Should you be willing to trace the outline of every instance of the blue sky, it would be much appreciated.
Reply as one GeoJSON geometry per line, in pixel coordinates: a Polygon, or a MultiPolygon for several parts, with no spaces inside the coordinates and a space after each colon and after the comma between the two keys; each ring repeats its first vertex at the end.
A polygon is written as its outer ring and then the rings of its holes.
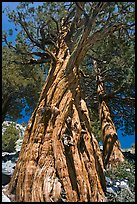
{"type": "MultiPolygon", "coordinates": [[[[122,131],[118,130],[120,131],[117,131],[119,140],[120,140],[121,146],[123,148],[130,148],[133,143],[134,145],[135,141],[135,135],[127,136],[122,136],[122,131]]],[[[2,14],[2,30],[9,31],[7,30],[11,28],[13,29],[15,28],[13,24],[10,22],[8,22],[8,17],[4,14],[2,14]]],[[[19,2],[2,2],[2,9],[3,9],[7,6],[9,6],[10,9],[16,9],[16,5],[17,6],[19,2]]],[[[22,112],[24,116],[23,118],[18,120],[17,122],[20,123],[24,121],[26,123],[28,123],[30,116],[26,116],[24,110],[22,110],[22,112]]],[[[8,38],[8,39],[14,43],[16,35],[16,33],[14,30],[13,34],[14,35],[8,38]]],[[[42,3],[43,2],[39,3],[41,2],[35,2],[36,5],[37,3],[37,5],[42,3]]],[[[34,4],[33,5],[34,7],[34,4]]]]}

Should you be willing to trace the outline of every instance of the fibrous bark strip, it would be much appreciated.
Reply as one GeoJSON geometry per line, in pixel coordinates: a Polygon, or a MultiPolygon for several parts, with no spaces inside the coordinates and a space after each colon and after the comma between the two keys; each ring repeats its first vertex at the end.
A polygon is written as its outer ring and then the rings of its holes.
{"type": "Polygon", "coordinates": [[[69,52],[64,61],[62,59],[64,55],[66,47],[64,47],[58,56],[58,60],[56,64],[52,64],[46,83],[43,88],[38,105],[34,111],[26,129],[22,146],[18,161],[13,175],[11,181],[8,186],[8,192],[15,194],[16,201],[23,202],[42,202],[77,201],[105,201],[106,199],[103,190],[105,190],[105,181],[103,171],[104,170],[100,152],[98,146],[97,142],[92,134],[91,135],[90,121],[86,104],[81,94],[78,72],[77,71],[77,67],[73,67],[68,75],[65,75],[64,72],[68,65],[70,57],[69,52]]]}

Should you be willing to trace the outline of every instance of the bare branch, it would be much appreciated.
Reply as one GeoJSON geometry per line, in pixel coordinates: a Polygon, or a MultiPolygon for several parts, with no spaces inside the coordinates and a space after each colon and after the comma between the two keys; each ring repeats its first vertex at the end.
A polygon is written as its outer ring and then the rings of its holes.
{"type": "MultiPolygon", "coordinates": [[[[42,58],[37,60],[33,59],[29,59],[31,60],[28,62],[26,62],[26,64],[39,64],[44,63],[48,61],[49,61],[49,56],[55,63],[57,60],[56,56],[49,50],[50,49],[45,48],[46,53],[36,52],[23,52],[22,50],[18,49],[14,46],[10,44],[7,40],[6,36],[4,36],[4,41],[8,46],[9,48],[13,48],[16,52],[21,54],[23,55],[27,55],[31,56],[36,55],[34,56],[39,56],[42,58]]],[[[25,63],[17,62],[13,61],[18,64],[25,64],[25,63]]]]}
{"type": "Polygon", "coordinates": [[[114,98],[119,99],[125,101],[135,102],[135,98],[131,97],[121,97],[116,95],[117,93],[123,89],[123,87],[121,87],[115,91],[108,94],[106,94],[102,97],[107,98],[114,98]]]}

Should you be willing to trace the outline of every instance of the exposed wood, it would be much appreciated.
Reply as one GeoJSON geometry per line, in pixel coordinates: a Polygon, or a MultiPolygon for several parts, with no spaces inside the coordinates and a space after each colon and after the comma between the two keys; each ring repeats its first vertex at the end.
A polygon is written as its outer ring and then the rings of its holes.
{"type": "Polygon", "coordinates": [[[8,186],[7,189],[8,194],[15,194],[15,200],[18,202],[58,202],[62,201],[71,202],[91,202],[98,201],[96,202],[106,201],[106,198],[104,194],[105,184],[104,169],[100,151],[96,140],[91,132],[90,122],[88,110],[85,102],[81,95],[79,79],[76,66],[75,65],[67,77],[64,73],[70,59],[70,54],[68,53],[64,61],[62,61],[67,48],[64,44],[63,50],[60,50],[56,64],[52,63],[46,83],[43,88],[38,105],[33,113],[26,129],[22,146],[18,161],[13,175],[11,181],[8,186]],[[63,136],[68,134],[68,141],[71,137],[71,143],[64,143],[63,136]],[[62,197],[65,192],[64,201],[62,197]]]}
{"type": "MultiPolygon", "coordinates": [[[[79,77],[79,67],[89,49],[97,42],[124,26],[120,23],[116,23],[111,26],[105,26],[91,35],[92,28],[95,24],[99,13],[106,4],[106,2],[93,3],[88,15],[85,19],[84,6],[86,2],[78,2],[77,6],[72,11],[71,15],[67,15],[66,19],[61,18],[60,25],[55,19],[51,19],[56,23],[58,33],[56,33],[57,38],[55,43],[58,49],[49,49],[49,46],[45,48],[44,39],[45,41],[44,31],[42,26],[40,32],[42,40],[36,40],[25,25],[25,21],[19,12],[19,17],[18,21],[22,27],[28,38],[31,43],[39,48],[46,53],[53,59],[50,62],[50,67],[47,79],[43,88],[37,105],[31,117],[26,129],[23,142],[18,160],[16,165],[15,170],[10,182],[7,186],[7,194],[14,194],[16,202],[100,202],[107,201],[105,194],[106,187],[104,171],[104,165],[111,160],[120,158],[120,151],[112,151],[120,147],[116,136],[116,132],[106,101],[101,100],[100,109],[100,113],[102,125],[102,129],[104,133],[103,141],[104,145],[104,163],[103,165],[102,156],[97,142],[91,131],[89,114],[85,100],[81,92],[79,77]],[[67,24],[65,20],[69,20],[70,16],[72,16],[71,22],[67,24]],[[76,33],[79,28],[78,39],[76,33]],[[71,41],[74,35],[74,42],[71,41]],[[106,138],[108,133],[109,139],[106,138]],[[114,152],[114,157],[111,155],[114,152]],[[84,14],[84,21],[82,14],[84,14]],[[82,25],[83,22],[86,24],[82,25]]],[[[102,96],[104,90],[103,83],[98,83],[98,94],[102,96]]],[[[52,34],[48,29],[47,32],[49,36],[48,43],[52,34]]],[[[10,47],[15,48],[8,43],[5,36],[5,40],[10,47]]],[[[46,59],[40,58],[41,63],[46,59]]]]}

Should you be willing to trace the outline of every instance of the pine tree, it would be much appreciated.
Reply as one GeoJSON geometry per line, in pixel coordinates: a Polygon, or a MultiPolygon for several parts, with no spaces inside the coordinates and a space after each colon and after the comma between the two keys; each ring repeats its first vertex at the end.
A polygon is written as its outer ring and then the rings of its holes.
{"type": "Polygon", "coordinates": [[[107,15],[113,13],[115,7],[115,3],[109,4],[105,2],[75,2],[47,2],[35,9],[28,3],[22,2],[18,8],[18,14],[10,13],[10,18],[22,26],[22,40],[18,50],[23,54],[26,54],[21,48],[25,42],[26,37],[32,45],[37,47],[37,50],[27,44],[26,49],[30,55],[39,57],[39,59],[32,59],[24,61],[26,64],[37,63],[49,63],[50,65],[47,79],[40,95],[39,101],[35,109],[27,126],[18,161],[13,175],[11,181],[7,187],[7,194],[15,194],[15,200],[21,202],[55,202],[62,201],[91,202],[98,201],[96,202],[106,201],[105,193],[105,182],[104,169],[100,151],[96,140],[91,130],[89,114],[85,99],[81,91],[79,68],[87,53],[94,45],[112,33],[120,29],[130,27],[124,22],[114,22],[110,25],[112,19],[107,15]],[[29,16],[35,20],[30,22],[29,16]],[[105,22],[101,19],[108,17],[105,22]]]}
{"type": "Polygon", "coordinates": [[[21,63],[17,63],[18,61],[22,61],[23,60],[21,55],[17,54],[11,50],[11,49],[6,46],[3,46],[2,49],[2,122],[5,120],[9,120],[9,119],[14,121],[22,117],[22,115],[21,111],[26,105],[29,106],[29,110],[25,109],[26,114],[30,114],[35,107],[38,101],[39,93],[41,90],[44,83],[44,73],[41,68],[36,65],[22,65],[21,63]]]}
{"type": "MultiPolygon", "coordinates": [[[[106,125],[106,132],[104,128],[107,121],[111,123],[111,125],[113,130],[116,136],[115,139],[117,141],[117,136],[116,129],[123,128],[123,134],[130,134],[134,133],[135,117],[134,118],[135,110],[135,76],[134,72],[135,72],[134,64],[135,60],[134,39],[134,33],[126,34],[119,37],[119,32],[115,32],[114,34],[105,39],[98,46],[94,47],[94,52],[91,50],[81,68],[85,72],[85,76],[82,82],[84,91],[86,94],[87,102],[91,110],[95,113],[96,117],[100,118],[102,129],[102,139],[108,133],[106,125]],[[93,102],[90,98],[94,98],[93,102]],[[103,110],[104,114],[101,114],[103,110]]],[[[115,152],[110,153],[115,155],[106,161],[105,164],[111,163],[111,165],[115,165],[115,162],[118,163],[118,161],[123,161],[123,156],[122,156],[119,142],[117,144],[118,148],[115,148],[115,152]]],[[[106,147],[114,143],[107,143],[103,145],[106,147]]],[[[104,150],[104,158],[106,154],[105,147],[104,150]]],[[[109,149],[114,149],[114,145],[109,149]]]]}

